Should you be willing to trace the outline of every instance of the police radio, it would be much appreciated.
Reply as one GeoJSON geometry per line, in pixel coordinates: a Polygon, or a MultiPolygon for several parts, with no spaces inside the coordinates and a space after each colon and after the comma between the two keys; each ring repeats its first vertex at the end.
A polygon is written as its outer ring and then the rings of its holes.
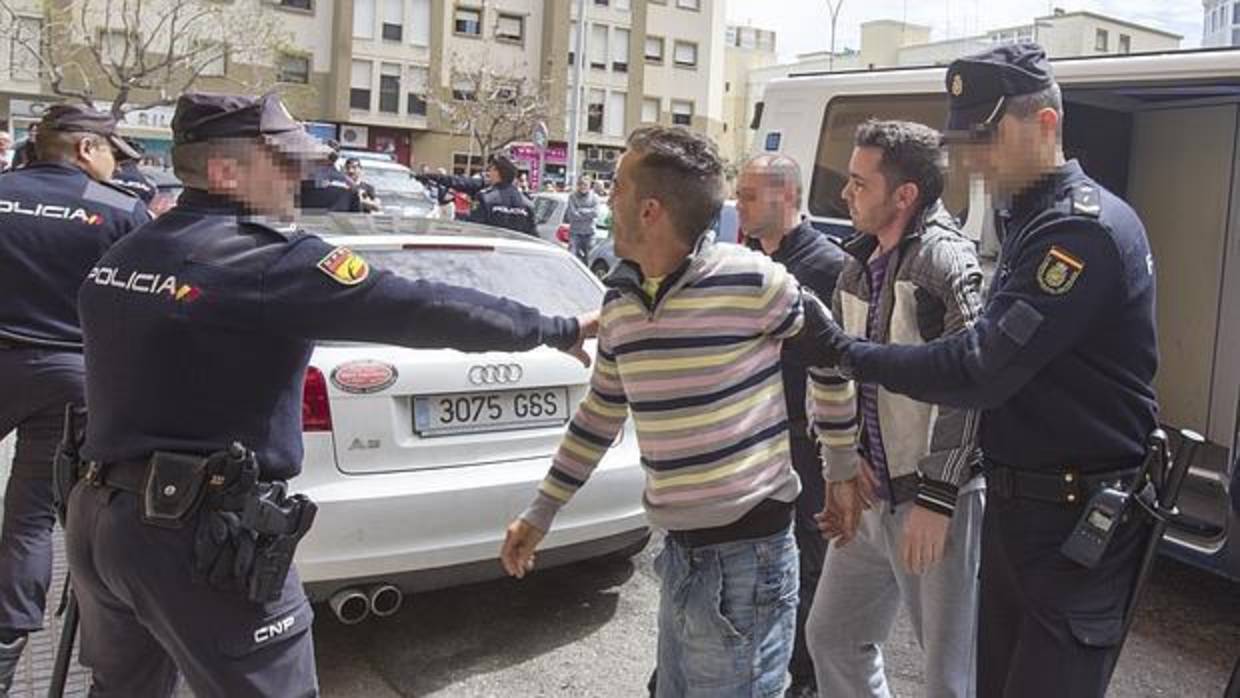
{"type": "Polygon", "coordinates": [[[1169,449],[1166,434],[1160,429],[1151,434],[1146,457],[1134,477],[1126,486],[1116,485],[1106,485],[1092,495],[1074,529],[1060,549],[1063,555],[1089,569],[1097,566],[1106,552],[1114,534],[1124,519],[1134,498],[1139,498],[1150,478],[1152,468],[1157,468],[1155,472],[1160,479],[1166,469],[1169,449]]]}

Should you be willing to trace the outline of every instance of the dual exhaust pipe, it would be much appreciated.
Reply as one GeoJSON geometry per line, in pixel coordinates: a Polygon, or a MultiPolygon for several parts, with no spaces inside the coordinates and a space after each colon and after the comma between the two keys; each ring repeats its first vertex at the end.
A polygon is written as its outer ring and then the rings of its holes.
{"type": "Polygon", "coordinates": [[[403,603],[403,592],[393,584],[382,583],[364,588],[348,588],[338,591],[330,598],[329,605],[335,616],[342,623],[348,625],[360,623],[372,614],[376,617],[388,617],[394,615],[403,603]]]}

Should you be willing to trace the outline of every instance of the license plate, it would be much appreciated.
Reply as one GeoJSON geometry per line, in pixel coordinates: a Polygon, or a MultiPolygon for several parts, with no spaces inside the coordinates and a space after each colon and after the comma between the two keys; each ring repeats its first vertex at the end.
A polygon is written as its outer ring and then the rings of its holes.
{"type": "Polygon", "coordinates": [[[430,397],[416,397],[414,403],[414,429],[421,436],[461,434],[562,425],[568,420],[567,388],[537,389],[453,394],[430,397]]]}

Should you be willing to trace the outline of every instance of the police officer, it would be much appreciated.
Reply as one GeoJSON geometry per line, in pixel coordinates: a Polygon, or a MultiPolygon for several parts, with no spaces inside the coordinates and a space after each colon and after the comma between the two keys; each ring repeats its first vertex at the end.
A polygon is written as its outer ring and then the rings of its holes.
{"type": "Polygon", "coordinates": [[[110,116],[78,105],[53,105],[41,119],[38,162],[0,177],[0,397],[0,439],[17,430],[17,446],[4,499],[3,535],[0,539],[0,697],[7,694],[28,633],[42,628],[45,603],[52,572],[52,530],[55,518],[50,467],[66,403],[83,404],[82,338],[76,306],[77,289],[97,259],[116,241],[149,218],[142,203],[129,193],[108,183],[115,167],[114,151],[130,155],[127,145],[115,134],[116,123],[110,116]]]}
{"type": "Polygon", "coordinates": [[[1076,161],[1065,161],[1062,144],[1063,100],[1041,47],[1027,43],[1001,47],[951,63],[945,80],[951,101],[947,135],[957,141],[966,166],[984,174],[1001,207],[997,217],[1002,245],[1000,265],[982,316],[971,329],[921,346],[880,345],[848,338],[834,328],[822,338],[838,353],[843,371],[922,401],[984,409],[980,429],[989,496],[983,524],[978,695],[1010,698],[1028,696],[1101,697],[1120,637],[1122,619],[1149,528],[1140,515],[1121,522],[1100,564],[1091,570],[1065,557],[1059,549],[1073,530],[1090,495],[1102,485],[1130,476],[1144,459],[1146,439],[1157,422],[1153,379],[1157,363],[1153,262],[1142,223],[1129,205],[1088,177],[1076,161]]]}
{"type": "Polygon", "coordinates": [[[129,191],[139,198],[148,207],[158,192],[156,185],[139,169],[140,158],[146,153],[144,147],[136,141],[125,138],[125,140],[137,157],[120,157],[112,182],[129,191]]]}
{"type": "Polygon", "coordinates": [[[258,529],[210,494],[195,509],[191,493],[220,484],[202,472],[233,441],[253,450],[259,468],[246,502],[301,472],[301,398],[303,379],[315,339],[370,341],[418,347],[452,347],[467,351],[524,350],[543,344],[560,348],[588,364],[580,342],[597,325],[594,314],[577,319],[542,316],[534,309],[473,290],[425,281],[412,281],[370,266],[359,255],[309,234],[276,230],[254,216],[290,216],[301,168],[323,156],[321,146],[294,121],[274,94],[261,98],[186,93],[178,100],[172,124],[174,172],[187,186],[176,206],[100,259],[81,288],[79,303],[87,346],[87,388],[91,412],[82,456],[91,463],[70,496],[65,546],[81,609],[82,653],[99,695],[170,696],[179,669],[196,695],[204,697],[317,695],[310,625],[313,616],[295,570],[288,570],[277,597],[251,601],[253,576],[242,562],[265,559],[263,545],[244,547],[258,529]],[[237,551],[217,565],[221,548],[237,551]]]}
{"type": "Polygon", "coordinates": [[[433,174],[418,175],[421,180],[469,194],[474,198],[474,207],[467,219],[471,221],[509,229],[537,237],[537,231],[531,201],[513,184],[517,174],[516,165],[504,155],[495,154],[489,158],[486,183],[469,177],[433,174]]]}
{"type": "Polygon", "coordinates": [[[328,141],[329,150],[326,160],[313,169],[308,177],[301,182],[299,200],[299,206],[305,210],[319,212],[363,212],[361,196],[349,178],[336,167],[339,156],[335,141],[328,141]]]}

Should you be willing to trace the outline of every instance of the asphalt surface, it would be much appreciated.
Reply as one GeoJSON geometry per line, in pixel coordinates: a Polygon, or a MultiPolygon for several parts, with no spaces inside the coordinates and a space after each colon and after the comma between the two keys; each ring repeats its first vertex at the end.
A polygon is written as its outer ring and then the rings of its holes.
{"type": "MultiPolygon", "coordinates": [[[[571,696],[575,698],[641,697],[655,658],[655,617],[659,590],[650,564],[660,545],[657,540],[630,561],[594,561],[538,572],[521,581],[503,580],[408,597],[398,615],[344,627],[322,606],[314,627],[321,684],[325,696],[394,698],[411,696],[445,698],[571,696]]],[[[1170,560],[1160,560],[1109,695],[1119,697],[1220,698],[1240,647],[1240,586],[1170,560]]],[[[904,617],[886,647],[887,671],[895,696],[919,696],[921,655],[904,617]]]]}

